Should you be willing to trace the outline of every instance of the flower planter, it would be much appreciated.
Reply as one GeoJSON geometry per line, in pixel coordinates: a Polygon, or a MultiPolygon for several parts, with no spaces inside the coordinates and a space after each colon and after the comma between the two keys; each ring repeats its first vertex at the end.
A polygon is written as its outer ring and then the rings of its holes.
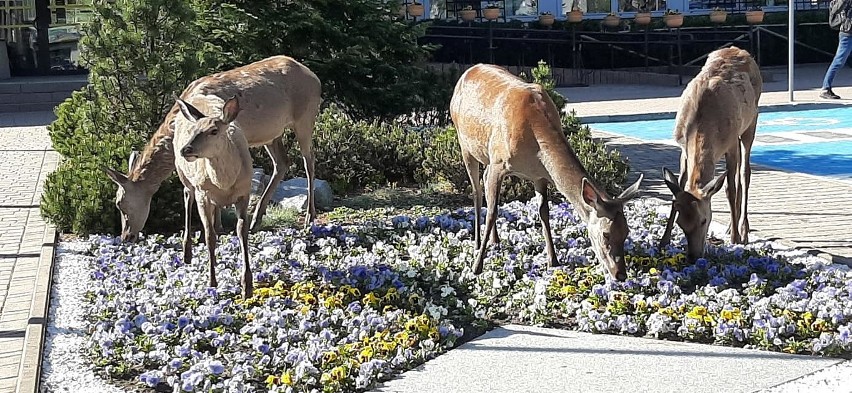
{"type": "Polygon", "coordinates": [[[746,13],[746,17],[747,23],[752,24],[759,24],[763,22],[764,17],[765,13],[761,10],[756,10],[758,11],[747,11],[746,13]]]}
{"type": "Polygon", "coordinates": [[[566,14],[567,21],[570,23],[578,23],[582,21],[583,19],[583,12],[579,10],[573,10],[575,11],[571,11],[566,14]]]}
{"type": "Polygon", "coordinates": [[[425,10],[423,5],[421,4],[411,4],[407,5],[407,11],[409,15],[416,17],[421,17],[424,13],[425,10]]]}
{"type": "Polygon", "coordinates": [[[554,24],[555,18],[553,15],[540,15],[539,18],[539,23],[543,26],[551,26],[554,24]]]}
{"type": "Polygon", "coordinates": [[[608,27],[615,27],[619,26],[620,22],[620,17],[615,15],[607,15],[603,20],[603,24],[608,27]]]}
{"type": "Polygon", "coordinates": [[[459,15],[463,21],[468,22],[470,22],[474,20],[476,16],[476,11],[474,10],[461,10],[460,12],[459,10],[459,15]]]}
{"type": "Polygon", "coordinates": [[[483,17],[487,20],[492,21],[498,19],[500,15],[500,9],[498,8],[486,8],[484,9],[483,10],[483,17]]]}
{"type": "Polygon", "coordinates": [[[684,17],[683,14],[669,14],[664,16],[664,21],[667,27],[672,28],[678,28],[682,26],[684,17]]]}
{"type": "Polygon", "coordinates": [[[650,24],[651,20],[651,13],[647,12],[640,12],[635,14],[634,18],[634,22],[638,25],[646,25],[650,24]]]}
{"type": "Polygon", "coordinates": [[[713,11],[709,14],[710,20],[713,23],[724,23],[726,20],[727,16],[727,12],[725,11],[713,11]]]}

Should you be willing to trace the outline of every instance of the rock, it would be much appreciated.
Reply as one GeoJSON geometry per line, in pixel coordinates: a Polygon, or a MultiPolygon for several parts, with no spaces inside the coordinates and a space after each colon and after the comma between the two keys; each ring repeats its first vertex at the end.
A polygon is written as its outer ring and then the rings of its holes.
{"type": "Polygon", "coordinates": [[[258,167],[255,167],[253,172],[251,193],[255,195],[262,195],[263,192],[268,184],[270,177],[265,175],[263,169],[258,167]]]}
{"type": "MultiPolygon", "coordinates": [[[[304,212],[307,208],[307,178],[293,178],[280,183],[270,199],[270,204],[277,204],[283,207],[294,208],[304,212]]],[[[333,192],[328,182],[320,179],[315,179],[314,183],[315,199],[315,204],[316,208],[329,208],[333,200],[333,192]]],[[[261,168],[255,168],[255,172],[252,181],[252,194],[261,196],[270,180],[270,176],[264,175],[261,168]]]]}

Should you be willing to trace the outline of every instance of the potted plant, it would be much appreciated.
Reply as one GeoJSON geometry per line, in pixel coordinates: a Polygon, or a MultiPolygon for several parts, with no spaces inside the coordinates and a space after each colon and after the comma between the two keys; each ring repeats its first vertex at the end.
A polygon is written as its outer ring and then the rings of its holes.
{"type": "Polygon", "coordinates": [[[473,9],[472,6],[466,6],[465,8],[460,11],[459,10],[459,15],[463,21],[468,22],[470,22],[474,20],[476,16],[476,10],[473,9]]]}
{"type": "Polygon", "coordinates": [[[566,15],[567,21],[570,23],[578,23],[582,21],[583,17],[583,12],[580,8],[578,4],[578,0],[573,0],[572,5],[572,9],[566,15]]]}
{"type": "Polygon", "coordinates": [[[651,13],[647,10],[646,5],[647,7],[647,0],[638,10],[634,17],[634,22],[638,25],[646,25],[650,24],[651,20],[651,13]]]}
{"type": "Polygon", "coordinates": [[[409,4],[406,6],[408,14],[415,17],[419,17],[423,15],[425,10],[423,4],[418,2],[419,1],[415,0],[413,3],[409,4]]]}
{"type": "Polygon", "coordinates": [[[492,21],[498,19],[500,15],[500,9],[496,3],[489,3],[483,11],[483,17],[487,20],[492,21]]]}
{"type": "Polygon", "coordinates": [[[758,24],[762,23],[764,18],[765,14],[761,7],[756,3],[746,11],[746,19],[747,23],[752,24],[758,24]]]}
{"type": "Polygon", "coordinates": [[[605,16],[603,20],[603,24],[608,27],[617,27],[620,23],[620,17],[617,15],[613,13],[609,13],[609,14],[605,16]]]}
{"type": "Polygon", "coordinates": [[[667,27],[672,28],[678,28],[682,26],[683,22],[683,15],[676,8],[675,10],[667,9],[664,15],[664,21],[667,27]]]}
{"type": "Polygon", "coordinates": [[[542,12],[539,16],[539,23],[543,26],[551,26],[554,24],[555,18],[550,12],[544,11],[546,12],[542,12]]]}
{"type": "Polygon", "coordinates": [[[715,7],[711,12],[709,15],[711,23],[715,23],[720,24],[725,22],[726,20],[727,15],[727,11],[724,10],[718,7],[715,7]]]}

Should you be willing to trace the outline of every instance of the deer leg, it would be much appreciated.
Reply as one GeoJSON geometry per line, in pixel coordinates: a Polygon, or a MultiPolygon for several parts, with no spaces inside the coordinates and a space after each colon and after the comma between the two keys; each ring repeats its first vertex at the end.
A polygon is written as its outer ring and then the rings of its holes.
{"type": "Polygon", "coordinates": [[[481,209],[483,193],[483,190],[480,177],[480,164],[472,155],[465,151],[462,151],[462,159],[471,183],[472,189],[472,196],[474,208],[474,235],[475,245],[478,250],[481,242],[481,209]]]}
{"type": "Polygon", "coordinates": [[[727,170],[726,183],[726,192],[730,210],[731,232],[730,241],[735,244],[740,242],[740,237],[737,224],[739,220],[739,194],[738,179],[739,155],[740,151],[738,145],[736,148],[726,154],[726,164],[727,170]]]}
{"type": "Polygon", "coordinates": [[[215,252],[217,240],[217,236],[213,230],[214,216],[216,209],[215,205],[202,198],[198,198],[197,203],[199,213],[201,218],[205,233],[205,240],[209,255],[209,284],[212,288],[217,286],[215,271],[216,259],[215,252]]]}
{"type": "Polygon", "coordinates": [[[551,228],[549,220],[549,204],[547,192],[547,180],[541,179],[534,182],[536,193],[540,195],[540,200],[539,213],[542,224],[542,228],[545,240],[548,257],[548,267],[552,267],[556,265],[557,262],[556,255],[551,232],[551,228]]]}
{"type": "Polygon", "coordinates": [[[222,215],[224,211],[224,209],[217,206],[216,209],[214,217],[215,221],[214,222],[214,229],[217,234],[223,234],[227,233],[224,228],[222,222],[222,215]]]}
{"type": "Polygon", "coordinates": [[[750,151],[752,147],[756,130],[756,118],[749,129],[741,138],[741,154],[740,173],[741,181],[740,185],[741,189],[741,201],[740,226],[740,233],[743,244],[747,244],[750,230],[750,226],[747,214],[748,206],[748,196],[750,185],[751,172],[750,159],[750,151]]]}
{"type": "Polygon", "coordinates": [[[279,136],[264,147],[273,163],[273,173],[269,182],[255,208],[252,220],[251,227],[252,232],[259,230],[261,225],[263,216],[266,211],[268,203],[289,168],[289,161],[286,155],[286,150],[283,144],[282,136],[279,136]]]}
{"type": "Polygon", "coordinates": [[[184,192],[185,218],[185,229],[183,243],[184,253],[183,262],[190,265],[192,257],[192,232],[191,228],[192,210],[194,202],[194,191],[189,188],[185,187],[184,192]]]}
{"type": "Polygon", "coordinates": [[[312,135],[315,121],[315,117],[309,117],[308,120],[295,124],[294,129],[301,154],[302,154],[306,173],[308,181],[308,206],[304,225],[307,229],[316,218],[317,216],[315,205],[315,192],[314,188],[315,174],[315,156],[312,149],[312,135]]]}
{"type": "Polygon", "coordinates": [[[249,200],[247,196],[239,199],[235,204],[237,216],[237,233],[240,243],[241,252],[243,259],[242,285],[243,293],[243,298],[247,299],[253,296],[253,280],[248,250],[248,233],[249,229],[245,222],[247,218],[249,200]]]}
{"type": "MultiPolygon", "coordinates": [[[[490,228],[492,229],[486,231],[484,236],[490,237],[490,244],[499,244],[499,239],[497,231],[496,224],[490,228]]],[[[485,196],[487,209],[488,208],[490,212],[491,205],[494,205],[495,211],[499,210],[497,207],[498,203],[497,196],[492,199],[492,195],[486,190],[485,196]]],[[[493,172],[494,170],[490,165],[486,166],[484,175],[485,179],[489,179],[489,172],[493,172]]],[[[495,221],[496,219],[496,212],[495,214],[495,221]]],[[[498,189],[500,186],[498,183],[498,189]]],[[[499,189],[498,192],[499,195],[499,189]]]]}
{"type": "MultiPolygon", "coordinates": [[[[488,200],[487,205],[486,223],[485,234],[490,233],[496,225],[497,207],[496,201],[499,199],[500,184],[505,172],[504,164],[497,164],[491,163],[485,181],[485,193],[488,200]]],[[[479,251],[473,268],[474,274],[478,274],[482,273],[485,254],[488,244],[488,242],[483,241],[479,248],[479,251]]]]}

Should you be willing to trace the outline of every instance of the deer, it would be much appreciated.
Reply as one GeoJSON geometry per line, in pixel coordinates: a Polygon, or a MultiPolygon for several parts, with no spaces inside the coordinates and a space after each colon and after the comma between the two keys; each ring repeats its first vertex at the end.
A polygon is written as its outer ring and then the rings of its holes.
{"type": "MultiPolygon", "coordinates": [[[[308,226],[316,217],[314,198],[314,154],[312,150],[313,129],[321,104],[321,82],[312,71],[294,59],[282,55],[271,57],[233,69],[202,77],[190,83],[180,95],[180,99],[191,102],[198,97],[216,96],[224,100],[242,91],[242,115],[238,121],[250,147],[264,146],[273,163],[273,173],[256,206],[251,223],[251,231],[258,231],[269,201],[290,165],[283,139],[286,129],[293,129],[303,160],[308,182],[308,202],[304,226],[308,226]]],[[[141,152],[133,151],[128,160],[128,173],[124,174],[112,168],[102,168],[117,186],[116,205],[120,212],[122,228],[121,241],[135,241],[147,221],[153,196],[162,184],[175,170],[175,156],[173,142],[176,120],[182,111],[176,102],[166,115],[164,120],[141,152]]],[[[218,214],[216,214],[216,227],[221,227],[218,214]]]]}
{"type": "Polygon", "coordinates": [[[484,165],[484,190],[487,207],[484,234],[490,234],[491,245],[499,242],[496,226],[500,186],[505,176],[512,175],[533,182],[536,193],[540,198],[539,211],[548,257],[548,267],[553,267],[557,262],[550,226],[547,187],[551,183],[573,206],[587,226],[589,238],[598,260],[608,273],[621,282],[627,278],[624,254],[624,243],[629,231],[623,209],[624,203],[636,197],[643,175],[615,198],[611,197],[594,182],[576,155],[563,132],[559,112],[552,100],[539,84],[526,82],[498,65],[477,64],[465,71],[455,86],[450,105],[451,117],[456,128],[461,151],[461,158],[473,188],[475,242],[478,252],[472,269],[475,274],[481,274],[488,243],[480,235],[483,186],[480,182],[480,164],[484,165]]]}
{"type": "Polygon", "coordinates": [[[180,154],[175,156],[175,166],[181,182],[184,186],[185,230],[183,239],[184,263],[189,263],[192,259],[191,221],[193,204],[196,204],[204,228],[205,240],[209,255],[209,286],[217,287],[215,271],[217,235],[213,227],[218,207],[234,204],[238,219],[236,233],[239,240],[243,263],[242,286],[244,299],[253,296],[253,282],[248,251],[248,227],[245,222],[247,218],[253,168],[248,142],[239,124],[234,122],[242,111],[237,95],[225,101],[216,96],[198,96],[190,103],[174,97],[182,115],[176,118],[172,149],[180,154]],[[219,106],[221,114],[213,114],[219,106]]]}
{"type": "Polygon", "coordinates": [[[673,195],[671,209],[660,245],[661,250],[669,244],[675,218],[687,238],[687,261],[693,262],[704,255],[706,239],[712,217],[711,198],[727,183],[726,191],[731,217],[729,229],[731,243],[747,244],[750,227],[747,215],[748,191],[751,177],[750,154],[755,136],[758,117],[758,103],[762,90],[762,78],[758,65],[747,51],[734,46],[711,52],[698,75],[689,82],[681,96],[681,105],[675,119],[674,138],[681,148],[680,171],[678,178],[667,167],[662,168],[664,182],[673,195]],[[727,167],[716,177],[714,169],[723,156],[727,167]]]}

